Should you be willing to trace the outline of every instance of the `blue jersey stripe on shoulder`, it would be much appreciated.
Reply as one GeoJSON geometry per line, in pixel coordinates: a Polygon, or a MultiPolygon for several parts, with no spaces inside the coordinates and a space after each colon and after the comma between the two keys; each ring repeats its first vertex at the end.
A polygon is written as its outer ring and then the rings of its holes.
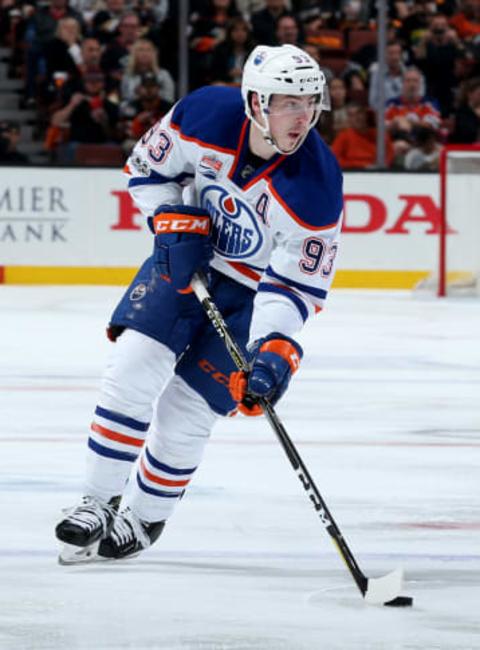
{"type": "Polygon", "coordinates": [[[304,322],[308,319],[308,310],[305,304],[299,296],[285,288],[281,287],[277,285],[261,282],[258,286],[258,292],[265,292],[276,293],[284,296],[291,300],[299,311],[303,321],[304,322]]]}
{"type": "Polygon", "coordinates": [[[215,86],[201,88],[191,93],[178,102],[173,111],[171,122],[173,128],[177,128],[184,137],[232,153],[236,150],[245,115],[241,93],[238,88],[215,86]]]}
{"type": "Polygon", "coordinates": [[[285,285],[290,286],[310,295],[314,296],[315,298],[324,299],[327,297],[328,293],[326,290],[308,286],[281,275],[277,273],[273,270],[271,266],[267,266],[266,273],[269,277],[271,277],[280,281],[285,285]]]}

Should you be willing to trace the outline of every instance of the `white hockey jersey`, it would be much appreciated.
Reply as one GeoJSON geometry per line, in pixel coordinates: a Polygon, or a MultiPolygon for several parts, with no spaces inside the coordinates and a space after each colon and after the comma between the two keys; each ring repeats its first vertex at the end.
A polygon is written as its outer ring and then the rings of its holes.
{"type": "Polygon", "coordinates": [[[160,204],[188,204],[205,208],[212,217],[212,236],[215,252],[211,265],[220,272],[257,291],[249,339],[254,340],[275,331],[291,336],[299,331],[308,317],[321,309],[333,278],[341,223],[342,201],[342,176],[335,158],[316,132],[312,130],[299,150],[290,156],[277,154],[253,172],[245,164],[250,124],[245,115],[240,91],[234,88],[220,87],[204,87],[185,97],[136,144],[125,169],[129,176],[129,192],[144,215],[149,217],[160,204]]]}

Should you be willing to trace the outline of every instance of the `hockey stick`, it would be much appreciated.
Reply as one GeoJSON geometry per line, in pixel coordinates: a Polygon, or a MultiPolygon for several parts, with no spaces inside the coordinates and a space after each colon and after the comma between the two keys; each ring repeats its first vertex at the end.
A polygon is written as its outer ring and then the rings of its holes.
{"type": "MultiPolygon", "coordinates": [[[[390,606],[410,606],[413,602],[413,598],[400,596],[403,580],[403,572],[400,568],[380,578],[367,578],[361,570],[347,543],[314,482],[301,457],[271,404],[262,397],[259,402],[269,422],[316,511],[321,522],[329,534],[352,576],[365,601],[372,604],[382,604],[390,606]]],[[[244,372],[249,372],[249,365],[240,347],[232,336],[226,323],[209,293],[204,280],[199,274],[195,274],[191,282],[191,286],[211,322],[224,342],[228,352],[238,369],[244,372]]]]}

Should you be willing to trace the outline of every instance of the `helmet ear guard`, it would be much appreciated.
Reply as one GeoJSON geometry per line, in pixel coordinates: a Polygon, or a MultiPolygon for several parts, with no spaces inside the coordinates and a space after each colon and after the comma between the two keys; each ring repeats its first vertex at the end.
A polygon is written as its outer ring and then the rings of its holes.
{"type": "Polygon", "coordinates": [[[282,154],[291,154],[298,150],[308,133],[301,139],[293,150],[287,152],[280,149],[271,135],[269,119],[269,106],[272,95],[279,94],[298,96],[318,96],[318,100],[312,120],[309,126],[309,130],[314,126],[323,110],[330,110],[330,99],[325,76],[314,59],[301,49],[291,45],[285,45],[280,47],[256,46],[245,63],[242,82],[242,95],[244,102],[246,115],[262,132],[265,139],[278,152],[282,154]],[[257,93],[261,112],[265,121],[264,126],[254,117],[251,104],[252,93],[257,93]]]}

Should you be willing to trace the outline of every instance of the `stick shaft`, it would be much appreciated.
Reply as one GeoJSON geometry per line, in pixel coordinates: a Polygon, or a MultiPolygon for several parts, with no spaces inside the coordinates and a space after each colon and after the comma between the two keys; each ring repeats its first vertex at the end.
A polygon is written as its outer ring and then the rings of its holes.
{"type": "MultiPolygon", "coordinates": [[[[260,404],[290,463],[309,498],[321,522],[329,534],[361,593],[365,595],[368,582],[349,547],[295,446],[272,405],[265,399],[260,399],[260,404]]],[[[197,273],[192,280],[191,285],[196,295],[203,307],[209,319],[224,342],[228,352],[238,369],[248,373],[249,365],[242,350],[231,334],[227,325],[209,293],[202,279],[197,273]]]]}

